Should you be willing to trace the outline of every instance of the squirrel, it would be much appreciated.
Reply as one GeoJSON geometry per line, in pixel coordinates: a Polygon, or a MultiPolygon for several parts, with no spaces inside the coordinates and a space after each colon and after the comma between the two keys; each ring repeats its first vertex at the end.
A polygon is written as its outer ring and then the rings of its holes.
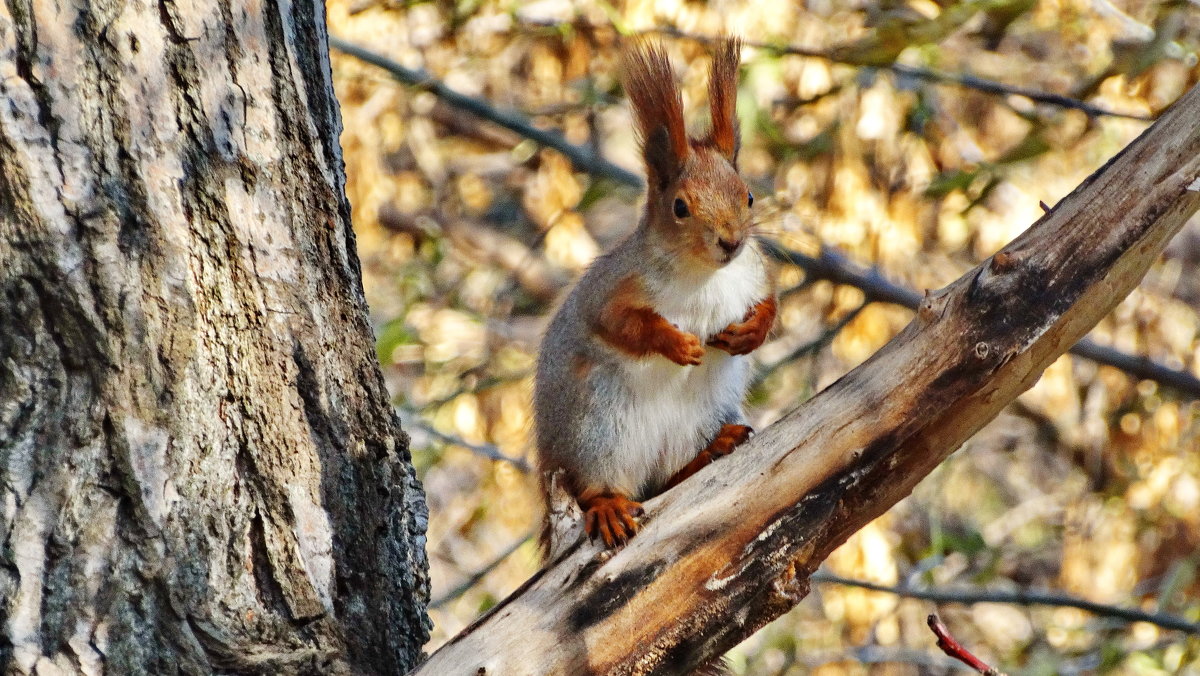
{"type": "Polygon", "coordinates": [[[585,513],[585,531],[611,548],[637,533],[641,502],[677,484],[745,441],[752,433],[742,408],[751,370],[747,355],[762,344],[776,317],[775,286],[761,250],[751,236],[754,196],[736,170],[740,141],[735,109],[740,41],[727,38],[713,56],[709,86],[711,129],[703,139],[689,138],[684,124],[681,96],[664,49],[649,43],[625,51],[623,85],[631,101],[647,176],[645,211],[636,230],[590,266],[551,320],[540,349],[533,389],[537,464],[544,483],[554,470],[564,470],[566,487],[585,513]]]}

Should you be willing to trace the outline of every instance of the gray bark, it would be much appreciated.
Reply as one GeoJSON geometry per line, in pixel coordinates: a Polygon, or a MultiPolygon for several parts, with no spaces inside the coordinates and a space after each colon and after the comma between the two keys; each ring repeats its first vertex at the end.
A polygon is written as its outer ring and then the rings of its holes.
{"type": "Polygon", "coordinates": [[[342,123],[333,95],[322,4],[32,0],[0,1],[0,492],[0,662],[8,673],[402,673],[415,663],[428,636],[424,498],[374,356],[349,215],[338,136],[342,123]]]}

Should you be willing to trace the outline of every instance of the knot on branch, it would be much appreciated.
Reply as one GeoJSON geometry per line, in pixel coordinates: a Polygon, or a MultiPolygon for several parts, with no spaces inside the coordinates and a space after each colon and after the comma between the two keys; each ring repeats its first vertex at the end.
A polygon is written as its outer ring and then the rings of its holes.
{"type": "Polygon", "coordinates": [[[977,342],[974,348],[974,353],[977,358],[982,360],[987,358],[990,352],[990,346],[985,342],[977,342]]]}
{"type": "Polygon", "coordinates": [[[987,302],[1017,293],[1033,293],[1037,280],[1037,275],[1022,269],[1023,257],[1017,251],[1003,250],[992,256],[990,260],[977,268],[977,272],[971,280],[967,298],[973,302],[987,302]],[[1014,274],[1024,271],[1028,274],[1014,274]]]}
{"type": "Polygon", "coordinates": [[[935,291],[926,290],[924,295],[917,310],[918,317],[922,322],[927,323],[931,322],[937,318],[944,315],[949,299],[947,289],[942,289],[935,291]]]}
{"type": "Polygon", "coordinates": [[[1015,254],[1009,251],[1002,250],[993,256],[989,266],[990,271],[995,274],[1001,274],[1009,271],[1013,269],[1017,262],[1017,258],[1015,254]]]}

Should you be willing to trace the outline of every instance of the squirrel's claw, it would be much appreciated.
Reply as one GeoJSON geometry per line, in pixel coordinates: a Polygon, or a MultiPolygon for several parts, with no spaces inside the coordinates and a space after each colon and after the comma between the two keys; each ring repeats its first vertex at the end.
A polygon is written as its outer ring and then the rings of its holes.
{"type": "Polygon", "coordinates": [[[745,442],[753,432],[752,428],[746,425],[729,423],[723,425],[714,439],[690,462],[669,478],[665,485],[664,490],[674,487],[700,470],[718,458],[728,455],[738,446],[745,442]]]}
{"type": "Polygon", "coordinates": [[[744,355],[756,349],[764,342],[776,316],[776,302],[772,295],[750,309],[741,322],[731,324],[708,340],[708,345],[735,355],[744,355]]]}
{"type": "Polygon", "coordinates": [[[670,342],[662,347],[661,354],[672,361],[680,365],[698,365],[702,362],[705,352],[705,347],[698,337],[690,333],[677,331],[670,342]]]}
{"type": "Polygon", "coordinates": [[[581,502],[585,510],[585,530],[592,539],[599,535],[607,547],[611,548],[618,543],[624,543],[638,531],[639,526],[635,519],[644,513],[641,504],[619,494],[606,494],[596,496],[581,502]]]}
{"type": "Polygon", "coordinates": [[[739,355],[748,354],[759,347],[765,339],[765,331],[759,331],[748,323],[732,324],[711,338],[708,342],[709,346],[725,351],[733,355],[739,355]]]}

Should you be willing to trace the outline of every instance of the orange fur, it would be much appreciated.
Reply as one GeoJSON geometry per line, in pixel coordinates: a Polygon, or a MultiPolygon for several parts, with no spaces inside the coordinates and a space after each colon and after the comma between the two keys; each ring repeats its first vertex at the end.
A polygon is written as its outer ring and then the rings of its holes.
{"type": "Polygon", "coordinates": [[[639,527],[635,519],[643,513],[641,504],[623,495],[614,493],[585,493],[577,498],[585,513],[585,530],[591,538],[600,536],[610,549],[618,542],[622,543],[638,531],[639,527]]]}
{"type": "Polygon", "coordinates": [[[746,354],[756,349],[763,343],[773,324],[777,313],[777,303],[773,293],[751,308],[742,322],[731,324],[707,341],[709,345],[735,355],[746,354]]]}
{"type": "Polygon", "coordinates": [[[612,346],[636,357],[659,354],[680,365],[695,365],[701,362],[704,352],[704,346],[696,336],[681,331],[648,306],[640,280],[635,276],[629,276],[622,281],[601,311],[596,332],[599,337],[612,346]]]}
{"type": "Polygon", "coordinates": [[[664,185],[674,177],[665,174],[679,171],[690,154],[690,146],[684,121],[681,97],[667,55],[660,45],[643,43],[626,51],[624,55],[624,86],[631,103],[648,172],[659,185],[664,185]],[[662,140],[666,140],[666,148],[658,147],[662,140]],[[669,156],[663,157],[664,150],[669,156]],[[666,138],[659,140],[664,133],[666,138]]]}
{"type": "Polygon", "coordinates": [[[724,424],[712,441],[690,462],[674,474],[665,485],[664,490],[671,488],[685,480],[718,458],[727,455],[748,439],[752,430],[749,426],[736,424],[724,424]]]}
{"type": "Polygon", "coordinates": [[[735,164],[740,142],[736,116],[737,76],[741,44],[737,37],[722,41],[713,57],[709,83],[709,99],[712,125],[709,140],[730,162],[735,164]]]}

